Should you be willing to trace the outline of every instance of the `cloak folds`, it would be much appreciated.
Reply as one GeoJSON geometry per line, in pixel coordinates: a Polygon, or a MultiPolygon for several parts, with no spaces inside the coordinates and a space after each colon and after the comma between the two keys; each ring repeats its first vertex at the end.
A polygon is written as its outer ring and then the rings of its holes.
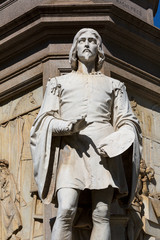
{"type": "MultiPolygon", "coordinates": [[[[36,183],[37,181],[39,195],[43,202],[48,204],[54,200],[55,194],[55,190],[57,171],[58,162],[59,154],[59,149],[61,137],[56,136],[52,136],[52,120],[56,119],[60,119],[59,98],[59,87],[55,78],[49,80],[47,86],[43,102],[39,113],[32,127],[31,132],[31,151],[33,160],[34,168],[34,172],[36,183]]],[[[118,81],[107,77],[103,75],[106,80],[113,83],[112,115],[112,124],[116,132],[117,131],[126,125],[128,125],[132,127],[135,134],[134,142],[130,148],[125,151],[122,155],[122,159],[129,191],[128,196],[120,199],[120,202],[123,207],[127,207],[131,202],[134,196],[135,191],[138,177],[141,145],[141,134],[139,125],[137,120],[133,114],[131,109],[124,85],[118,81]]],[[[57,79],[61,79],[66,78],[65,81],[71,77],[71,74],[67,74],[66,76],[62,76],[57,79]]]]}
{"type": "Polygon", "coordinates": [[[53,93],[54,90],[57,94],[57,90],[55,85],[54,87],[50,80],[47,84],[46,90],[41,108],[39,113],[31,129],[31,139],[30,139],[32,159],[33,159],[34,171],[34,175],[36,183],[37,183],[39,196],[44,203],[47,204],[51,203],[54,194],[56,178],[56,174],[58,161],[58,156],[60,137],[56,137],[52,142],[52,128],[51,121],[55,118],[59,117],[58,111],[59,106],[59,102],[58,95],[53,93]]]}

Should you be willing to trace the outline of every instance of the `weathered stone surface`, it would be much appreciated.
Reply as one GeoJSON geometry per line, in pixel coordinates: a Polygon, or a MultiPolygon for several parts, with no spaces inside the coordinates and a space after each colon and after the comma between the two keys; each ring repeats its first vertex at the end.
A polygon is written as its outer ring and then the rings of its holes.
{"type": "Polygon", "coordinates": [[[0,107],[0,113],[1,117],[0,120],[0,124],[2,124],[11,120],[19,116],[29,112],[36,108],[40,107],[42,99],[43,94],[43,90],[42,87],[39,87],[31,92],[27,93],[22,96],[10,101],[10,102],[1,106],[0,107]]]}
{"type": "Polygon", "coordinates": [[[9,163],[7,160],[3,159],[3,161],[1,158],[0,163],[0,239],[6,240],[16,238],[17,234],[21,230],[22,226],[21,215],[19,209],[20,195],[18,190],[17,185],[13,177],[8,168],[9,167],[9,163]]]}
{"type": "Polygon", "coordinates": [[[151,198],[145,197],[147,196],[141,196],[143,197],[144,211],[144,218],[149,220],[157,224],[159,224],[159,222],[155,214],[155,212],[153,208],[151,198]]]}
{"type": "Polygon", "coordinates": [[[5,125],[1,125],[0,128],[0,133],[1,144],[0,155],[1,159],[5,159],[9,161],[10,169],[11,173],[13,173],[15,180],[18,184],[18,189],[20,185],[20,176],[19,174],[21,155],[23,147],[23,138],[22,134],[24,125],[24,120],[20,117],[16,119],[6,123],[5,125]]]}
{"type": "MultiPolygon", "coordinates": [[[[160,163],[159,159],[160,153],[160,126],[159,122],[160,116],[160,105],[155,103],[156,102],[149,101],[145,98],[135,97],[136,101],[131,100],[131,104],[134,112],[138,118],[139,119],[142,130],[143,140],[143,154],[142,156],[146,163],[147,167],[151,167],[154,169],[155,173],[154,178],[155,176],[155,181],[151,181],[151,182],[148,187],[149,187],[149,192],[154,195],[155,194],[160,192],[160,163]]],[[[133,96],[133,93],[130,93],[130,97],[133,96]]]]}
{"type": "Polygon", "coordinates": [[[148,220],[145,218],[143,218],[143,222],[144,226],[143,228],[146,234],[149,234],[147,235],[152,236],[156,238],[157,239],[159,239],[160,233],[160,228],[159,226],[160,224],[157,224],[153,222],[148,220]]]}
{"type": "Polygon", "coordinates": [[[143,221],[144,225],[143,229],[146,235],[146,238],[144,235],[144,239],[159,239],[160,233],[159,231],[160,227],[159,217],[159,212],[160,202],[159,197],[157,199],[156,195],[159,196],[160,189],[160,164],[159,160],[160,152],[160,134],[159,136],[160,128],[159,124],[160,114],[160,105],[148,100],[144,98],[137,98],[137,102],[135,101],[131,101],[133,109],[135,113],[139,119],[141,124],[143,137],[143,159],[145,159],[146,165],[153,168],[155,172],[153,180],[148,184],[149,194],[152,197],[149,197],[142,195],[142,202],[144,206],[144,211],[143,221]],[[149,237],[153,235],[155,237],[149,237]]]}
{"type": "Polygon", "coordinates": [[[123,9],[123,10],[128,12],[146,21],[151,22],[151,18],[153,18],[153,14],[156,10],[157,0],[152,1],[146,0],[141,2],[134,0],[111,0],[113,1],[107,0],[80,0],[82,1],[74,0],[70,0],[66,2],[67,1],[61,0],[54,0],[56,1],[48,0],[47,1],[43,0],[28,1],[27,4],[25,3],[26,8],[25,9],[23,8],[24,2],[23,0],[19,0],[19,1],[14,0],[9,4],[1,4],[0,7],[1,12],[2,10],[2,14],[1,18],[2,20],[1,24],[2,26],[8,22],[14,19],[20,15],[25,13],[29,11],[35,7],[39,5],[43,6],[44,4],[47,5],[65,5],[65,4],[73,6],[73,4],[76,5],[80,5],[89,4],[87,5],[96,4],[103,4],[112,3],[123,9]],[[18,11],[12,11],[14,7],[18,9],[18,11]],[[7,14],[6,15],[4,18],[4,14],[7,14]],[[150,12],[149,10],[150,7],[150,12]]]}
{"type": "MultiPolygon", "coordinates": [[[[8,121],[0,126],[1,146],[1,152],[0,159],[7,159],[10,163],[10,171],[12,172],[16,182],[17,182],[17,188],[19,192],[19,200],[22,223],[22,229],[19,235],[23,239],[30,239],[32,229],[36,229],[39,233],[40,239],[42,239],[43,231],[43,222],[35,222],[36,226],[32,226],[32,222],[31,220],[33,209],[33,199],[30,194],[31,188],[31,184],[33,169],[30,151],[29,141],[30,137],[30,131],[29,131],[39,110],[31,111],[31,108],[37,108],[40,103],[40,101],[42,94],[42,87],[30,93],[26,94],[26,96],[22,97],[11,102],[11,103],[8,107],[8,104],[2,107],[4,112],[7,114],[2,118],[2,122],[7,120],[8,121]],[[8,115],[8,109],[11,110],[11,113],[17,113],[8,115]],[[32,105],[31,101],[36,103],[32,105]],[[39,231],[41,226],[41,232],[39,231]],[[19,116],[22,114],[24,116],[19,116]],[[16,108],[16,111],[13,110],[16,108]]],[[[35,205],[36,209],[36,213],[43,216],[42,204],[39,202],[35,205]]],[[[33,236],[36,235],[34,232],[33,236]]]]}
{"type": "Polygon", "coordinates": [[[158,199],[152,198],[151,200],[153,208],[157,218],[159,218],[160,216],[160,199],[158,199]]]}

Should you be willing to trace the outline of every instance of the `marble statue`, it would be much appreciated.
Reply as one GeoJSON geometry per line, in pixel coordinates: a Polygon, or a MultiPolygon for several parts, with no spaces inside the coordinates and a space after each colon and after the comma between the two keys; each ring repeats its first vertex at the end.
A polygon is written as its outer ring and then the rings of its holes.
{"type": "Polygon", "coordinates": [[[31,129],[31,150],[33,159],[35,179],[37,183],[39,194],[43,202],[47,204],[52,202],[57,204],[58,208],[56,220],[52,232],[52,240],[72,240],[72,226],[79,203],[79,197],[85,190],[89,191],[91,195],[92,221],[93,225],[90,240],[110,240],[111,238],[109,218],[110,220],[110,205],[114,199],[118,199],[122,207],[128,207],[133,198],[138,177],[141,146],[141,133],[138,121],[132,112],[124,84],[119,81],[104,75],[100,71],[104,61],[104,53],[102,49],[102,40],[98,32],[93,29],[87,28],[83,28],[75,35],[69,58],[72,70],[71,73],[49,79],[44,98],[40,111],[31,129]]]}

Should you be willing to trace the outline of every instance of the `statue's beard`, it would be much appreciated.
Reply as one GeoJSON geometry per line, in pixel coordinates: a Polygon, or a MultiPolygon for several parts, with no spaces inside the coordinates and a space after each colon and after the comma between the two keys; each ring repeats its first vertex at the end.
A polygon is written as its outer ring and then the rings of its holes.
{"type": "Polygon", "coordinates": [[[89,62],[94,62],[95,60],[95,55],[94,57],[91,53],[91,51],[85,51],[83,57],[84,62],[91,63],[89,62]]]}

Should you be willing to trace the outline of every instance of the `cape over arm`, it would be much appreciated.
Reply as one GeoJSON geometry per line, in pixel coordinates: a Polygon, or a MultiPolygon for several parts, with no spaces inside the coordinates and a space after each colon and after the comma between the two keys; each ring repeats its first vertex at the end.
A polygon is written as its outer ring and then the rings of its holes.
{"type": "Polygon", "coordinates": [[[129,195],[126,197],[121,199],[120,202],[121,203],[123,207],[128,207],[129,205],[132,201],[134,197],[138,178],[139,172],[139,168],[141,156],[142,144],[142,140],[141,131],[140,127],[139,122],[133,113],[130,104],[126,90],[126,89],[123,83],[119,82],[119,84],[115,86],[114,91],[113,115],[113,124],[115,131],[122,131],[126,129],[130,126],[130,130],[134,131],[135,137],[134,141],[132,145],[129,149],[128,149],[122,154],[122,158],[124,165],[126,176],[126,178],[131,178],[126,180],[129,182],[129,195]],[[130,167],[131,171],[130,175],[128,169],[130,167]],[[131,166],[127,165],[129,164],[129,158],[131,166]]]}
{"type": "Polygon", "coordinates": [[[126,88],[123,83],[117,81],[114,87],[114,95],[113,114],[113,124],[115,131],[116,131],[123,126],[129,125],[133,127],[133,125],[136,127],[139,132],[141,132],[139,125],[139,122],[135,116],[132,111],[128,97],[126,90],[126,88]]]}
{"type": "MultiPolygon", "coordinates": [[[[48,81],[43,101],[38,115],[34,122],[33,127],[32,125],[30,136],[30,140],[31,152],[33,161],[34,171],[35,180],[37,184],[38,188],[39,195],[42,200],[48,202],[48,204],[51,200],[53,193],[51,194],[50,199],[45,199],[48,193],[44,195],[44,189],[50,161],[50,156],[52,141],[52,122],[54,119],[59,117],[59,100],[58,96],[57,89],[56,79],[54,78],[48,81]]],[[[51,180],[54,182],[56,177],[56,171],[57,163],[55,160],[54,165],[52,176],[54,179],[51,180]]],[[[49,192],[49,189],[46,191],[49,192]]]]}

